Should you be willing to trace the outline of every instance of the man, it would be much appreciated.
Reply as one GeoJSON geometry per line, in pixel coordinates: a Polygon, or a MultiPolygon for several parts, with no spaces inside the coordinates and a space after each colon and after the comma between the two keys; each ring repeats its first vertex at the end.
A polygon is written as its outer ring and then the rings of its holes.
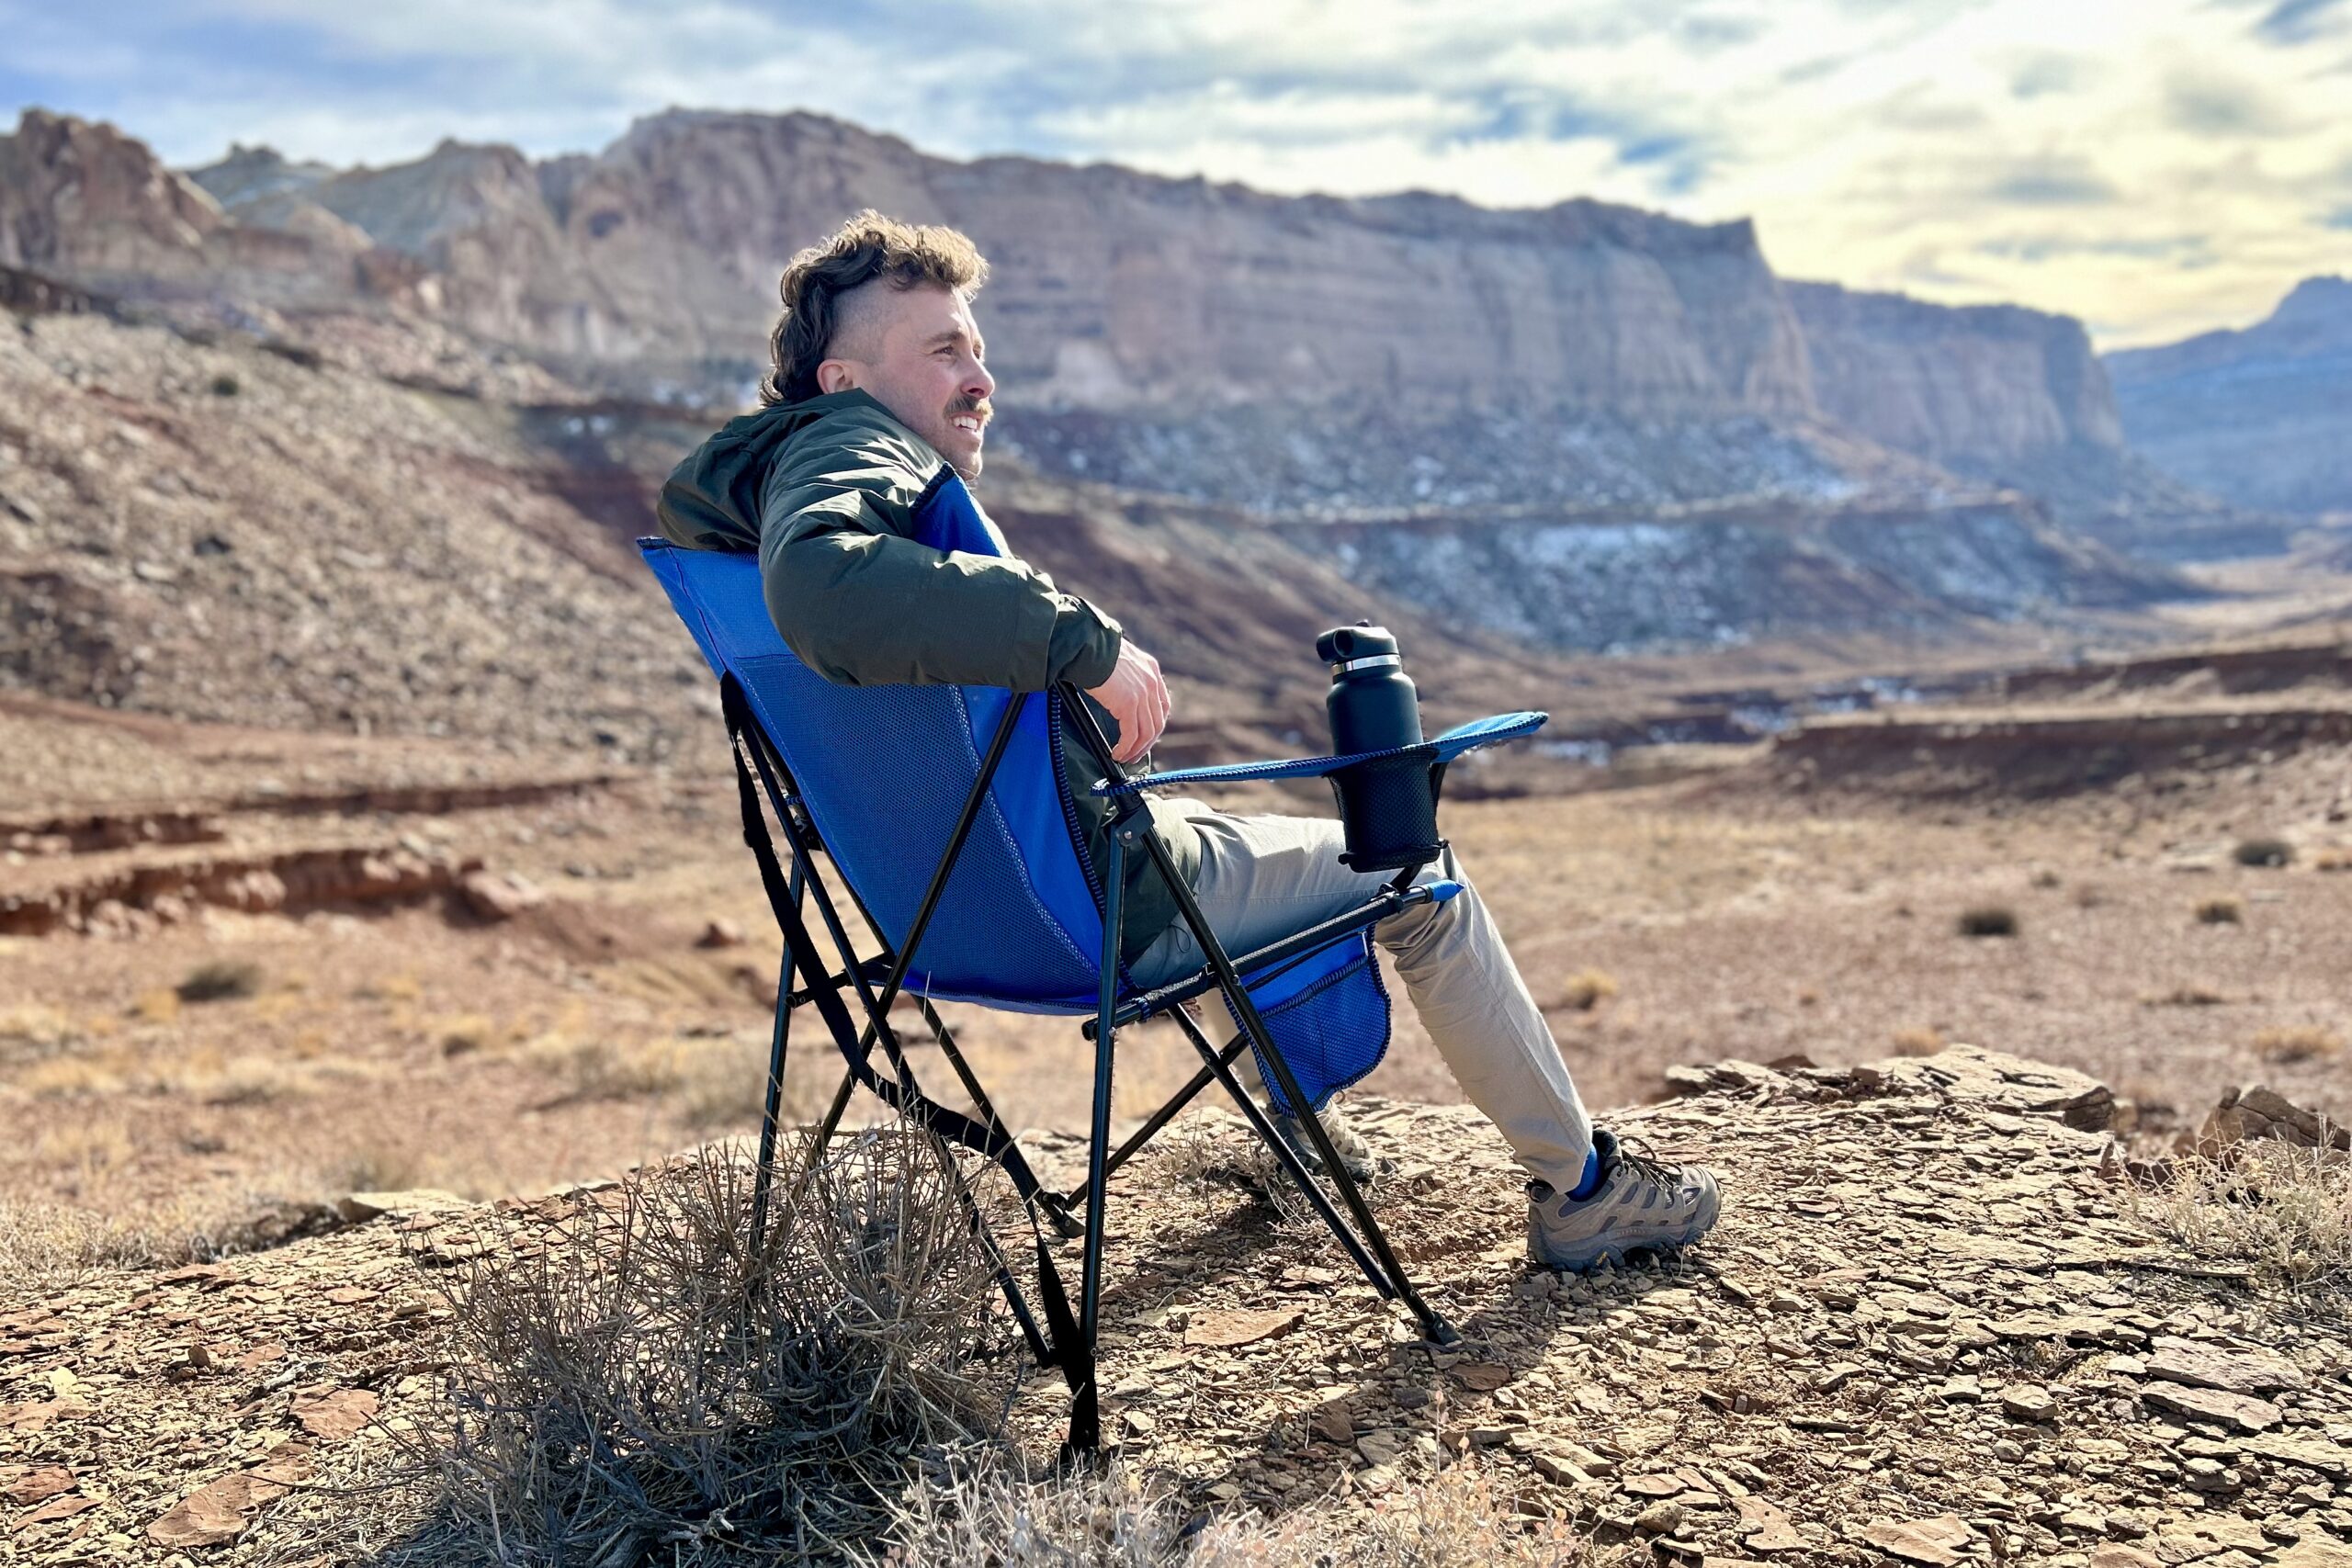
{"type": "MultiPolygon", "coordinates": [[[[764,599],[784,640],[812,671],[846,684],[941,682],[1037,691],[1067,679],[1093,697],[1113,727],[1121,762],[1140,761],[1166,727],[1170,702],[1159,665],[1106,614],[1017,560],[937,550],[912,538],[912,509],[945,469],[978,480],[995,386],[970,305],[988,266],[961,232],[898,223],[868,210],[787,265],[761,411],[734,419],[676,468],[659,499],[661,528],[680,546],[759,551],[764,599]]],[[[1464,881],[1460,896],[1398,913],[1377,928],[1434,1043],[1470,1100],[1497,1123],[1528,1173],[1530,1255],[1545,1268],[1580,1270],[1635,1250],[1668,1251],[1694,1241],[1715,1223],[1719,1194],[1712,1174],[1633,1156],[1589,1122],[1556,1046],[1484,906],[1450,856],[1421,874],[1464,881]]],[[[1193,799],[1151,799],[1151,818],[1217,935],[1241,952],[1356,907],[1385,876],[1341,866],[1342,829],[1335,820],[1227,815],[1193,799]]],[[[1151,987],[1196,969],[1203,958],[1148,856],[1129,856],[1122,948],[1135,980],[1151,987]]],[[[1097,770],[1073,733],[1063,735],[1061,756],[1096,863],[1102,862],[1111,805],[1087,792],[1097,770]]],[[[1328,1111],[1324,1124],[1351,1170],[1372,1171],[1363,1142],[1328,1111]]]]}

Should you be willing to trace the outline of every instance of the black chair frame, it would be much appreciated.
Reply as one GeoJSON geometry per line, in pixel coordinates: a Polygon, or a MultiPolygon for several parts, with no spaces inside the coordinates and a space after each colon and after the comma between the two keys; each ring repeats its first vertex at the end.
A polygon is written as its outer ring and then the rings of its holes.
{"type": "MultiPolygon", "coordinates": [[[[1121,794],[1101,875],[1104,931],[1097,1009],[1081,1031],[1096,1046],[1086,1181],[1066,1194],[1040,1183],[933,1002],[916,993],[917,1009],[970,1101],[973,1115],[939,1104],[921,1089],[889,1015],[1022,713],[1035,694],[1017,694],[1007,706],[902,944],[895,948],[843,878],[841,889],[880,953],[864,961],[816,860],[825,846],[781,756],[731,674],[720,685],[746,843],[753,852],[784,941],[754,1183],[753,1233],[763,1235],[770,1201],[791,1020],[800,1006],[811,1006],[846,1060],[846,1072],[814,1135],[820,1159],[858,1085],[941,1139],[978,1152],[1007,1175],[1027,1211],[1036,1248],[1041,1326],[952,1156],[943,1150],[950,1181],[989,1255],[1011,1311],[1037,1364],[1059,1370],[1072,1394],[1069,1450],[1086,1454],[1102,1445],[1102,1404],[1096,1366],[1108,1179],[1213,1082],[1223,1089],[1376,1292],[1411,1311],[1427,1340],[1453,1345],[1459,1337],[1412,1286],[1374,1213],[1314,1114],[1297,1118],[1340,1201],[1338,1208],[1232,1070],[1236,1059],[1253,1043],[1290,1107],[1308,1102],[1239,977],[1277,972],[1432,896],[1408,866],[1356,909],[1238,958],[1229,954],[1207,922],[1136,793],[1121,794]],[[1148,855],[1207,962],[1193,976],[1121,999],[1119,938],[1126,856],[1148,855]],[[1202,1068],[1114,1150],[1110,1147],[1116,1031],[1157,1015],[1171,1018],[1202,1058],[1202,1068]],[[1242,1031],[1219,1050],[1182,1005],[1214,990],[1223,996],[1242,1031]],[[1084,1236],[1076,1313],[1038,1216],[1065,1238],[1084,1236]],[[835,958],[826,959],[802,910],[812,904],[835,958]],[[787,875],[766,822],[772,811],[791,854],[787,875]],[[878,1045],[890,1071],[878,1071],[872,1057],[878,1045]]],[[[1048,695],[1111,782],[1126,777],[1080,693],[1066,684],[1048,695]]]]}

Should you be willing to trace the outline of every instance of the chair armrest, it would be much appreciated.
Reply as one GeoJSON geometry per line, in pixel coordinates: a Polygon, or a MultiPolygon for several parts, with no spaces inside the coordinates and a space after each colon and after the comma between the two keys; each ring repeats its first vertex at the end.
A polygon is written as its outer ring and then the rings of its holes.
{"type": "Polygon", "coordinates": [[[1345,755],[1256,761],[1159,772],[1117,781],[1097,780],[1091,793],[1106,796],[1125,795],[1148,789],[1217,782],[1317,777],[1364,762],[1425,753],[1431,763],[1446,763],[1470,750],[1532,734],[1547,721],[1548,714],[1524,711],[1476,719],[1413,746],[1345,755]]]}

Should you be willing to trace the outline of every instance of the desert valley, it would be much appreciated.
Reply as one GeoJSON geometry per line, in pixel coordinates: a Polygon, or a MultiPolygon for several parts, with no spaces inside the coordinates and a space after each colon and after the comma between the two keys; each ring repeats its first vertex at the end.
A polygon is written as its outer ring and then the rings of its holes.
{"type": "MultiPolygon", "coordinates": [[[[713,684],[635,552],[663,476],[757,381],[780,260],[864,204],[967,229],[996,267],[977,305],[1003,387],[982,499],[1019,552],[1115,615],[1166,666],[1176,704],[1159,766],[1297,754],[1325,743],[1316,633],[1363,617],[1395,628],[1433,718],[1540,707],[1550,726],[1449,781],[1444,826],[1502,924],[1589,1103],[1728,1172],[1731,1217],[1712,1261],[1578,1281],[1524,1272],[1515,1176],[1409,1016],[1359,1099],[1406,1252],[1479,1328],[1460,1355],[1404,1344],[1216,1114],[1189,1115],[1121,1210],[1107,1363],[1125,1450],[1177,1502],[1365,1539],[1459,1508],[1495,1561],[2326,1564],[2352,1555],[2352,1391],[2342,1132],[2352,1091],[2352,280],[2312,277],[2251,329],[2100,357],[2077,322],[2010,306],[1948,308],[1778,276],[1749,223],[1703,226],[1590,201],[1503,212],[1430,195],[1340,201],[1007,157],[959,164],[824,118],[671,111],[589,156],[447,143],[413,164],[339,170],[255,149],[174,171],[123,130],[34,110],[0,141],[0,1561],[381,1562],[409,1527],[338,1501],[437,1394],[454,1265],[549,1240],[627,1172],[756,1128],[777,939],[744,846],[713,684]],[[2219,1245],[2174,1177],[2265,1135],[2313,1163],[2337,1251],[2298,1274],[2219,1245]],[[1703,1308],[1713,1341],[1659,1348],[1703,1308]]],[[[1053,1021],[971,1012],[961,1032],[1012,1122],[1068,1161],[1091,1090],[1086,1045],[1053,1021]]],[[[1182,1040],[1157,1025],[1123,1043],[1123,1119],[1191,1075],[1182,1040]]],[[[813,1028],[797,1037],[786,1111],[812,1119],[839,1077],[813,1028]]],[[[1319,813],[1329,792],[1257,784],[1218,803],[1319,813]]],[[[1012,1425],[1050,1450],[1051,1386],[1012,1425]]],[[[1201,1530],[1196,1562],[1268,1558],[1201,1530]]]]}

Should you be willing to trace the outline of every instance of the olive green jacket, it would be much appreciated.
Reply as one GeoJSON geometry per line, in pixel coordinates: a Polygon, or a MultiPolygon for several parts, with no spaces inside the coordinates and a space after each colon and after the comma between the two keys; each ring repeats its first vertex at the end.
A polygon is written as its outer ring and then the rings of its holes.
{"type": "MultiPolygon", "coordinates": [[[[1119,623],[1021,561],[933,548],[915,539],[912,509],[946,461],[867,393],[851,390],[766,409],[731,420],[675,468],[658,498],[658,525],[670,541],[686,547],[758,551],[765,604],[786,643],[810,670],[844,685],[944,682],[1040,692],[1065,679],[1086,691],[1108,679],[1122,642],[1119,623]]],[[[1121,948],[1131,960],[1175,919],[1174,899],[1143,856],[1129,860],[1121,948]]],[[[1094,863],[1103,864],[1112,805],[1089,793],[1101,771],[1067,722],[1059,738],[1062,768],[1094,863]]],[[[1152,801],[1153,818],[1189,883],[1201,858],[1197,831],[1172,807],[1152,801]]],[[[1106,709],[1091,705],[1109,734],[1118,730],[1106,709]]]]}

